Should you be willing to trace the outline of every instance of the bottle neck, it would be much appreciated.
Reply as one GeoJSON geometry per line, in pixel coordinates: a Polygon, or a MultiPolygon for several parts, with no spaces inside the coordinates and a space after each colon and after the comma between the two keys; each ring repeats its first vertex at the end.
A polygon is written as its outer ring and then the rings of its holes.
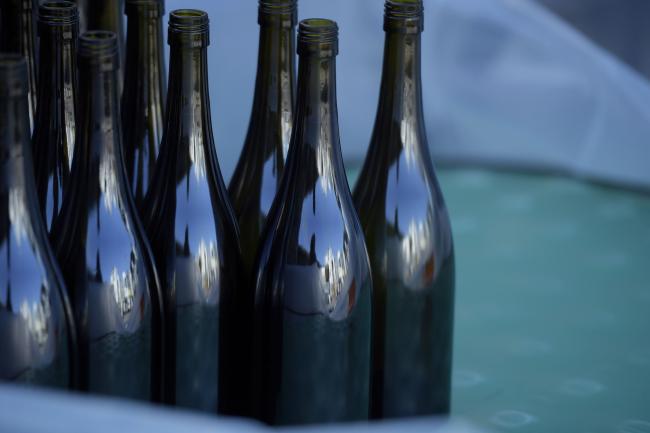
{"type": "MultiPolygon", "coordinates": [[[[0,194],[5,195],[17,188],[24,188],[26,179],[25,171],[27,164],[31,164],[30,135],[27,97],[23,94],[19,95],[10,95],[2,94],[0,98],[0,194]]],[[[3,205],[2,210],[6,210],[3,205]]]]}
{"type": "MultiPolygon", "coordinates": [[[[423,133],[424,118],[423,114],[421,68],[421,37],[420,32],[409,33],[392,30],[388,30],[386,34],[382,77],[379,101],[379,107],[375,129],[388,128],[396,124],[400,128],[415,128],[415,133],[423,133]]],[[[402,131],[402,140],[398,140],[398,144],[405,145],[408,140],[403,136],[409,131],[402,131]]]]}
{"type": "MultiPolygon", "coordinates": [[[[71,98],[75,90],[77,67],[77,40],[78,32],[76,26],[41,26],[39,33],[40,41],[39,64],[48,66],[39,69],[38,114],[57,108],[46,105],[50,101],[62,98],[66,106],[68,101],[72,104],[71,98]]],[[[43,120],[48,121],[50,115],[45,113],[48,118],[43,120]]],[[[71,105],[71,109],[75,108],[71,105]]]]}
{"type": "Polygon", "coordinates": [[[127,52],[125,76],[130,78],[125,81],[125,94],[137,93],[137,89],[131,89],[132,86],[141,86],[144,82],[146,87],[156,86],[162,88],[165,80],[164,73],[164,57],[162,17],[155,12],[144,7],[140,7],[133,11],[129,11],[127,30],[127,52]]]}
{"type": "Polygon", "coordinates": [[[176,123],[184,131],[195,129],[198,125],[203,128],[211,128],[211,121],[209,97],[207,58],[207,44],[199,44],[195,47],[190,44],[172,42],[170,53],[170,76],[169,80],[167,114],[169,120],[176,123]]]}
{"type": "MultiPolygon", "coordinates": [[[[268,115],[272,113],[278,121],[272,124],[264,123],[263,127],[276,129],[281,128],[286,116],[291,117],[293,112],[295,81],[295,28],[293,24],[283,25],[279,22],[267,22],[261,21],[260,26],[259,48],[257,72],[253,106],[256,110],[252,116],[268,115]]],[[[283,142],[288,144],[291,131],[287,130],[282,133],[283,142]]]]}
{"type": "Polygon", "coordinates": [[[334,182],[336,178],[343,174],[343,165],[340,144],[336,92],[336,63],[335,56],[320,56],[315,53],[310,55],[305,54],[301,55],[298,77],[298,90],[294,136],[292,142],[295,149],[291,150],[297,154],[293,157],[289,156],[295,169],[297,167],[313,180],[323,177],[325,182],[334,182]]]}
{"type": "Polygon", "coordinates": [[[82,59],[79,70],[79,107],[79,126],[82,136],[81,140],[77,139],[75,144],[81,146],[80,152],[85,152],[93,157],[120,152],[114,146],[121,141],[118,138],[118,118],[119,108],[117,96],[118,88],[117,70],[115,65],[116,59],[112,61],[90,61],[86,59],[82,59]]]}

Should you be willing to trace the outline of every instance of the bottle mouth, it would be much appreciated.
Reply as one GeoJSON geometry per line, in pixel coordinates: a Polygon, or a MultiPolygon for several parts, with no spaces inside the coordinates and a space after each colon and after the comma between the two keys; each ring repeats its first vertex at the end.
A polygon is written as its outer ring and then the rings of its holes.
{"type": "Polygon", "coordinates": [[[7,53],[0,53],[0,96],[7,97],[13,97],[22,96],[27,94],[27,66],[25,58],[21,54],[7,53]]]}
{"type": "Polygon", "coordinates": [[[297,0],[259,0],[258,15],[258,23],[262,24],[278,22],[285,27],[294,26],[297,20],[297,0]]]}
{"type": "Polygon", "coordinates": [[[38,20],[39,24],[50,26],[72,26],[78,24],[79,20],[79,16],[77,7],[75,3],[68,1],[49,1],[39,5],[38,16],[38,20]]]}
{"type": "Polygon", "coordinates": [[[209,30],[209,19],[208,15],[205,11],[193,9],[178,9],[180,10],[175,10],[170,13],[169,24],[169,29],[170,33],[188,33],[192,34],[201,33],[207,33],[209,30]]]}
{"type": "Polygon", "coordinates": [[[110,69],[117,68],[118,64],[118,50],[117,37],[114,32],[102,30],[95,30],[87,32],[80,36],[78,52],[79,57],[88,61],[110,65],[110,69]]]}
{"type": "Polygon", "coordinates": [[[149,17],[162,17],[164,14],[164,0],[126,0],[125,7],[125,15],[139,14],[143,14],[149,17]]]}
{"type": "Polygon", "coordinates": [[[317,52],[324,56],[333,56],[338,54],[338,34],[339,32],[337,23],[333,20],[320,18],[303,19],[299,24],[298,41],[298,54],[305,54],[317,52]]]}
{"type": "Polygon", "coordinates": [[[385,4],[384,25],[384,30],[397,30],[409,33],[415,33],[423,31],[424,22],[423,17],[424,6],[422,0],[386,0],[385,4]]]}

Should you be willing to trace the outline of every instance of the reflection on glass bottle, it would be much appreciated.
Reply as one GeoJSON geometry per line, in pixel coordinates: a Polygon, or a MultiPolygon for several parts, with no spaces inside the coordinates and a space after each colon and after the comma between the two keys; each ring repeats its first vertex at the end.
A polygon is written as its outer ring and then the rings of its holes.
{"type": "Polygon", "coordinates": [[[128,18],[125,76],[121,107],[123,132],[124,158],[131,189],[137,206],[141,207],[150,183],[158,153],[163,131],[163,108],[165,101],[165,74],[162,28],[162,19],[164,12],[164,0],[126,0],[125,11],[128,18]]]}
{"type": "Polygon", "coordinates": [[[368,258],[361,228],[353,204],[343,166],[339,138],[336,95],[335,60],[338,48],[338,27],[330,20],[311,19],[300,22],[298,39],[299,67],[296,119],[280,191],[273,204],[261,246],[256,275],[253,385],[256,415],[270,424],[291,424],[366,419],[368,415],[370,364],[371,297],[372,287],[368,258]]]}
{"type": "Polygon", "coordinates": [[[420,34],[423,28],[422,2],[418,0],[386,0],[384,26],[386,37],[382,82],[377,116],[367,157],[354,192],[354,199],[365,234],[373,272],[374,291],[373,374],[372,417],[394,417],[445,413],[449,411],[454,295],[454,253],[449,217],[432,165],[427,143],[422,106],[420,66],[420,34]]]}
{"type": "Polygon", "coordinates": [[[36,184],[40,208],[48,231],[60,211],[66,190],[72,163],[76,126],[77,92],[77,59],[78,15],[75,3],[64,1],[43,3],[39,8],[38,22],[40,41],[39,63],[47,66],[40,68],[38,100],[38,106],[32,144],[34,157],[36,184]]]}
{"type": "Polygon", "coordinates": [[[222,394],[224,381],[230,371],[221,361],[224,328],[222,324],[224,303],[237,288],[240,264],[237,227],[217,161],[212,131],[208,88],[207,49],[209,42],[209,20],[206,13],[198,10],[177,10],[170,13],[168,40],[170,47],[170,71],[165,126],[158,159],[150,188],[141,209],[148,235],[151,240],[165,296],[166,340],[166,377],[168,381],[165,399],[170,404],[214,412],[226,402],[222,394]]]}
{"type": "Polygon", "coordinates": [[[66,292],[47,239],[47,233],[40,216],[33,177],[30,142],[28,106],[27,66],[23,56],[16,54],[12,55],[2,54],[0,58],[0,348],[0,380],[6,380],[65,388],[72,385],[72,364],[75,339],[66,292]]]}
{"type": "Polygon", "coordinates": [[[38,0],[1,0],[0,5],[0,52],[15,53],[22,54],[27,62],[29,118],[30,131],[34,128],[37,101],[37,65],[36,54],[38,50],[38,40],[36,36],[36,13],[38,6],[38,0]]]}
{"type": "Polygon", "coordinates": [[[151,299],[157,290],[149,252],[128,186],[122,158],[120,126],[118,114],[117,83],[118,58],[115,33],[106,31],[94,31],[83,34],[79,40],[79,117],[69,190],[58,218],[54,221],[51,236],[72,300],[78,329],[80,352],[79,380],[81,389],[96,393],[147,400],[155,398],[160,379],[158,354],[152,355],[158,335],[155,318],[157,310],[151,299]]]}
{"type": "Polygon", "coordinates": [[[229,186],[229,191],[240,230],[240,239],[244,269],[245,289],[236,293],[242,296],[236,299],[237,321],[230,326],[237,329],[238,337],[233,340],[234,346],[227,349],[234,357],[233,365],[237,366],[237,377],[240,407],[232,409],[235,415],[250,415],[250,398],[247,394],[250,388],[253,288],[249,276],[253,270],[255,256],[271,205],[278,190],[285,163],[293,122],[295,91],[295,28],[297,13],[297,0],[259,0],[258,21],[260,27],[258,61],[253,108],[246,138],[240,158],[229,186]]]}

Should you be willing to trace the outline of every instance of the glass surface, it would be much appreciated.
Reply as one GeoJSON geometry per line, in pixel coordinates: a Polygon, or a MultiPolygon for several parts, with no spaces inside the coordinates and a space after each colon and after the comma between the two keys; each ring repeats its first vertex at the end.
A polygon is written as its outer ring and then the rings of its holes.
{"type": "Polygon", "coordinates": [[[38,69],[37,64],[38,40],[36,36],[36,13],[38,6],[38,0],[3,0],[0,4],[0,52],[9,53],[18,53],[23,55],[27,62],[29,118],[30,130],[34,127],[38,93],[37,80],[38,69]]]}
{"type": "Polygon", "coordinates": [[[49,66],[40,68],[39,84],[38,107],[32,140],[35,178],[40,209],[48,232],[61,209],[67,189],[73,157],[77,122],[76,117],[78,106],[77,56],[78,18],[75,4],[68,2],[47,2],[41,9],[39,20],[39,33],[40,43],[39,60],[40,64],[49,66]]]}
{"type": "MultiPolygon", "coordinates": [[[[208,41],[207,14],[194,10],[172,11],[170,21],[170,69],[165,127],[158,160],[151,185],[142,210],[148,236],[151,241],[164,291],[166,330],[166,402],[185,407],[215,412],[220,404],[228,404],[228,391],[224,388],[232,367],[223,364],[219,356],[229,354],[219,349],[226,343],[222,334],[227,327],[221,325],[226,318],[222,313],[233,292],[243,286],[240,282],[240,263],[237,226],[218,165],[212,131],[208,85],[207,52],[208,41]]],[[[236,329],[231,329],[232,335],[236,339],[236,329]]]]}
{"type": "MultiPolygon", "coordinates": [[[[27,94],[24,76],[19,78],[24,87],[17,94],[9,95],[16,80],[6,75],[7,63],[18,64],[18,56],[9,60],[4,56],[0,56],[0,354],[0,380],[66,388],[72,384],[71,366],[74,337],[67,313],[69,308],[62,281],[47,239],[47,233],[40,216],[33,179],[33,171],[29,138],[29,122],[27,94]]],[[[20,74],[25,75],[24,67],[20,74]]]]}
{"type": "Polygon", "coordinates": [[[453,243],[449,217],[434,171],[427,143],[422,103],[421,54],[420,1],[386,1],[384,67],[377,116],[367,156],[354,191],[354,198],[366,239],[373,272],[373,351],[372,416],[376,418],[442,414],[449,412],[454,300],[454,262],[453,243]],[[418,17],[407,20],[399,16],[391,7],[418,17]]]}
{"type": "Polygon", "coordinates": [[[162,28],[164,0],[139,1],[127,0],[126,13],[128,19],[124,89],[121,100],[124,154],[125,165],[132,192],[137,206],[141,206],[149,186],[157,158],[163,131],[166,78],[164,59],[162,28]]]}
{"type": "Polygon", "coordinates": [[[128,187],[122,158],[120,126],[118,106],[115,37],[113,33],[99,31],[85,34],[80,40],[79,63],[79,117],[69,190],[59,216],[53,224],[51,238],[70,293],[78,329],[80,351],[79,386],[82,390],[115,396],[151,400],[159,379],[159,361],[153,353],[158,335],[154,320],[158,310],[151,303],[157,289],[148,250],[128,187]]]}
{"type": "MultiPolygon", "coordinates": [[[[338,127],[334,43],[330,40],[322,45],[305,46],[300,59],[296,116],[285,172],[280,191],[274,202],[263,237],[256,273],[254,359],[253,378],[257,416],[270,424],[294,424],[367,419],[369,402],[371,296],[372,286],[368,258],[361,229],[352,201],[342,161],[338,127]]],[[[333,27],[328,21],[326,30],[331,37],[333,27]]],[[[315,28],[324,24],[307,20],[315,28]]]]}

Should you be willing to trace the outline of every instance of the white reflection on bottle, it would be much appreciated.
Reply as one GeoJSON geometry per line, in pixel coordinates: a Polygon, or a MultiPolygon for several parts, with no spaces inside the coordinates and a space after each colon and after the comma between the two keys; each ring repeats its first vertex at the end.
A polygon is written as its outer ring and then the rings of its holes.
{"type": "Polygon", "coordinates": [[[202,238],[199,243],[197,252],[195,259],[196,275],[200,275],[200,279],[199,283],[205,297],[209,297],[211,291],[214,285],[218,284],[219,272],[219,261],[217,255],[217,250],[215,244],[211,241],[207,244],[202,238]]]}
{"type": "Polygon", "coordinates": [[[130,264],[128,272],[122,272],[121,275],[116,267],[113,268],[110,277],[110,284],[113,290],[114,302],[119,306],[122,316],[125,316],[132,311],[136,292],[136,287],[138,283],[137,274],[137,263],[135,251],[132,249],[130,256],[130,264]]]}

